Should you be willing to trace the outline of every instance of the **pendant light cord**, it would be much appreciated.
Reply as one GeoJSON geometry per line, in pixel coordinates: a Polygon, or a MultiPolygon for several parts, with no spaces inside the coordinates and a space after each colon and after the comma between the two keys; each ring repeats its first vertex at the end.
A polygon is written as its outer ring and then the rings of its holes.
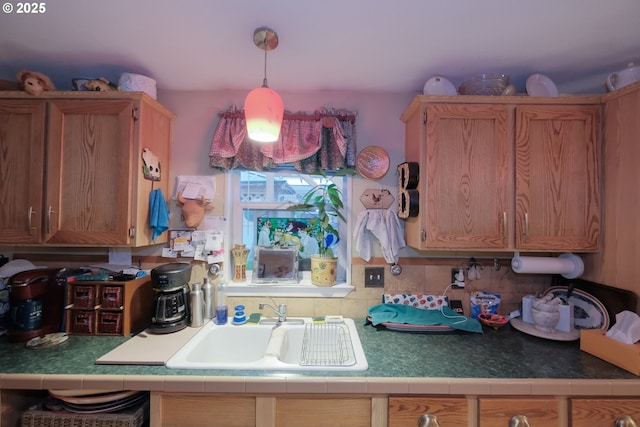
{"type": "Polygon", "coordinates": [[[264,63],[264,72],[263,87],[268,87],[267,82],[267,53],[266,44],[266,40],[265,38],[265,43],[264,56],[265,54],[264,63]]]}

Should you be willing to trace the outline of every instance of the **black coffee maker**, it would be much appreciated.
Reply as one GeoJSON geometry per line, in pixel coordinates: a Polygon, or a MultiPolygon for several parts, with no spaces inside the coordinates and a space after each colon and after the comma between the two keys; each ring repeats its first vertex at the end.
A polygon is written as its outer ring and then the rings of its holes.
{"type": "Polygon", "coordinates": [[[150,332],[158,334],[163,334],[175,332],[183,329],[188,326],[190,317],[189,298],[189,287],[188,283],[190,279],[192,266],[187,263],[172,263],[159,266],[151,270],[151,274],[152,286],[156,293],[151,325],[149,327],[150,332]]]}

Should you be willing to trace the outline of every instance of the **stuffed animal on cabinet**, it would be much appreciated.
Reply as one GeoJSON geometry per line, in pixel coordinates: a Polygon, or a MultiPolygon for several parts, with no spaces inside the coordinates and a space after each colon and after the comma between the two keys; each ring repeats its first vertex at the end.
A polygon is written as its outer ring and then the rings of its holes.
{"type": "Polygon", "coordinates": [[[32,95],[39,95],[46,91],[51,91],[56,89],[52,81],[43,73],[31,71],[24,69],[17,74],[19,88],[32,95]]]}

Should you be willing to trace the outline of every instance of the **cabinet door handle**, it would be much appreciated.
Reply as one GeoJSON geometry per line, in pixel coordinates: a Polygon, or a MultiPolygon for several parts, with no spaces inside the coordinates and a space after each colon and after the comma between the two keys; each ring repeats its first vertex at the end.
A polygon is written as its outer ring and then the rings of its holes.
{"type": "Polygon", "coordinates": [[[525,238],[528,236],[529,232],[529,220],[528,213],[525,213],[524,216],[524,231],[522,237],[525,238]]]}
{"type": "Polygon", "coordinates": [[[507,233],[507,215],[506,211],[503,211],[502,216],[502,235],[503,239],[506,239],[507,233]]]}
{"type": "Polygon", "coordinates": [[[628,415],[624,415],[624,416],[618,418],[615,422],[615,427],[637,427],[637,424],[632,417],[628,415]]]}
{"type": "Polygon", "coordinates": [[[422,229],[420,233],[421,240],[424,241],[426,240],[426,233],[424,229],[422,229]]]}
{"type": "Polygon", "coordinates": [[[32,228],[32,217],[36,212],[34,211],[32,206],[30,206],[28,212],[28,228],[30,232],[32,228]]]}
{"type": "Polygon", "coordinates": [[[47,229],[50,229],[51,227],[51,215],[55,213],[52,208],[53,207],[49,206],[47,212],[47,229]]]}
{"type": "Polygon", "coordinates": [[[418,427],[440,427],[440,425],[435,415],[427,414],[425,414],[420,417],[418,424],[418,427]]]}
{"type": "Polygon", "coordinates": [[[509,427],[531,427],[531,425],[529,422],[527,417],[523,415],[516,415],[511,418],[509,423],[509,427]]]}

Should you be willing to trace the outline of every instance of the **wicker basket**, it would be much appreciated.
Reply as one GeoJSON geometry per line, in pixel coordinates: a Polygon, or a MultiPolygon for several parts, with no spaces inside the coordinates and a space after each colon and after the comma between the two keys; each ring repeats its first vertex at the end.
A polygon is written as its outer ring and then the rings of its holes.
{"type": "Polygon", "coordinates": [[[29,409],[22,414],[21,421],[21,427],[139,427],[143,425],[148,416],[148,402],[146,401],[142,405],[119,412],[111,413],[91,414],[69,413],[61,413],[38,409],[29,409]]]}

